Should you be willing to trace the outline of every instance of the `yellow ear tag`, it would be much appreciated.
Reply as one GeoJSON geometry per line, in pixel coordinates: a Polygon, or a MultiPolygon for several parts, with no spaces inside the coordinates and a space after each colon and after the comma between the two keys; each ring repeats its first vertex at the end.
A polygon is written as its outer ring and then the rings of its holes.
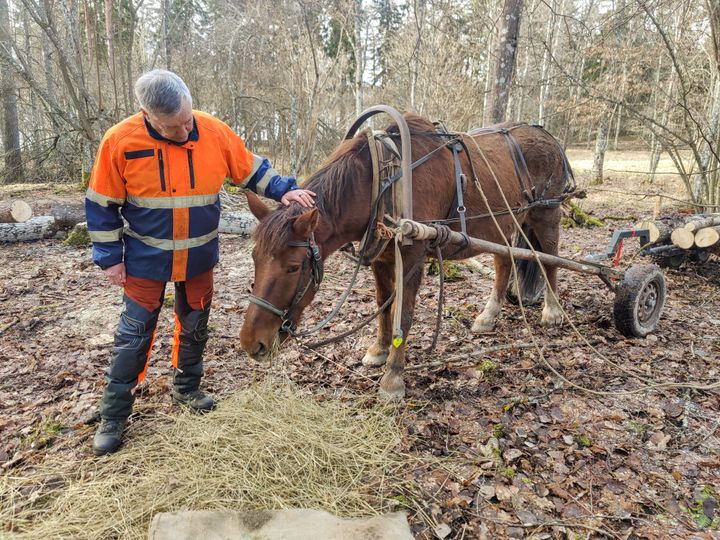
{"type": "Polygon", "coordinates": [[[395,338],[394,338],[392,343],[395,348],[399,348],[402,344],[403,342],[403,338],[401,337],[397,337],[395,338]]]}

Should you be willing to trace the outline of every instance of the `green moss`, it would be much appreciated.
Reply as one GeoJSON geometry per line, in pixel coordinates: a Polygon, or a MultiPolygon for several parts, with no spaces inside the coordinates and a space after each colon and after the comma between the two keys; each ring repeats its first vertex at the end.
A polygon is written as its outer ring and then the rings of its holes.
{"type": "Polygon", "coordinates": [[[225,185],[225,189],[227,193],[232,194],[241,194],[245,192],[245,189],[240,186],[226,182],[225,185]]]}
{"type": "Polygon", "coordinates": [[[591,447],[593,443],[592,442],[590,438],[583,434],[578,434],[580,435],[576,435],[575,439],[578,445],[585,448],[591,447]]]}
{"type": "Polygon", "coordinates": [[[164,307],[172,307],[174,304],[175,298],[175,294],[171,293],[165,296],[163,303],[164,307]]]}
{"type": "Polygon", "coordinates": [[[710,486],[704,486],[703,490],[695,497],[693,507],[685,509],[692,517],[699,528],[704,529],[720,530],[720,516],[716,517],[713,519],[706,515],[704,509],[704,503],[708,498],[715,497],[715,493],[710,486]]]}
{"type": "Polygon", "coordinates": [[[487,378],[493,377],[497,372],[497,365],[490,360],[485,360],[475,369],[483,376],[487,378]]]}
{"type": "Polygon", "coordinates": [[[65,241],[63,243],[64,245],[72,247],[87,247],[91,245],[91,240],[87,228],[86,224],[78,224],[69,234],[65,241]]]}
{"type": "MultiPolygon", "coordinates": [[[[584,211],[576,204],[571,201],[566,201],[567,205],[570,207],[571,213],[570,219],[578,226],[590,228],[595,227],[602,227],[603,225],[602,221],[596,218],[594,218],[584,211]]],[[[563,223],[564,228],[567,228],[563,223]]]]}
{"type": "Polygon", "coordinates": [[[500,439],[504,437],[506,433],[506,429],[505,427],[502,423],[498,423],[493,426],[493,430],[492,431],[493,435],[496,439],[500,439]]]}
{"type": "Polygon", "coordinates": [[[64,429],[64,425],[52,419],[48,419],[39,424],[27,438],[26,440],[32,448],[39,449],[50,445],[57,436],[64,429]]]}
{"type": "MultiPolygon", "coordinates": [[[[443,261],[445,281],[450,282],[459,281],[465,278],[463,277],[461,267],[454,263],[449,261],[443,261]]],[[[426,270],[427,276],[435,276],[439,274],[439,263],[436,259],[427,264],[426,270]]]]}
{"type": "Polygon", "coordinates": [[[501,472],[501,473],[505,478],[512,479],[515,477],[516,473],[516,469],[513,467],[505,467],[501,472]]]}
{"type": "Polygon", "coordinates": [[[400,507],[408,509],[412,509],[414,507],[412,499],[404,495],[398,495],[391,498],[395,500],[399,503],[400,507]]]}

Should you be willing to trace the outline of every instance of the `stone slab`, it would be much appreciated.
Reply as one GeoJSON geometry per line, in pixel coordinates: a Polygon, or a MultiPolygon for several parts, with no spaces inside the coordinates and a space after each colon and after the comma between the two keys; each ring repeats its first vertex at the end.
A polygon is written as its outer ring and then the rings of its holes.
{"type": "Polygon", "coordinates": [[[187,511],[162,513],[155,515],[150,527],[148,539],[153,540],[359,540],[414,540],[407,522],[406,514],[402,512],[364,518],[342,519],[324,511],[308,509],[285,509],[279,510],[236,511],[187,511]]]}

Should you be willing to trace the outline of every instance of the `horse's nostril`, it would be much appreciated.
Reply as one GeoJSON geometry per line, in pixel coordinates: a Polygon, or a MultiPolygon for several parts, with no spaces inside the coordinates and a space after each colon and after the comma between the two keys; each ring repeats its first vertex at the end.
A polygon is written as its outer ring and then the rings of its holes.
{"type": "Polygon", "coordinates": [[[260,356],[264,355],[267,351],[267,348],[264,343],[260,342],[257,345],[257,350],[255,354],[255,356],[260,356]]]}

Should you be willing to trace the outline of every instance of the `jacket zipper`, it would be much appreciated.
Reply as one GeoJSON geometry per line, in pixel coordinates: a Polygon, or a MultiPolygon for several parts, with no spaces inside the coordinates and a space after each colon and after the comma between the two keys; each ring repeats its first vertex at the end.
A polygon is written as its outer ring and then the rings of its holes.
{"type": "Polygon", "coordinates": [[[164,164],[162,149],[158,149],[159,170],[161,187],[161,191],[166,191],[165,175],[164,164]]]}
{"type": "Polygon", "coordinates": [[[194,189],[195,185],[195,177],[193,164],[192,153],[192,149],[187,149],[188,162],[190,179],[190,185],[191,189],[194,189]]]}

